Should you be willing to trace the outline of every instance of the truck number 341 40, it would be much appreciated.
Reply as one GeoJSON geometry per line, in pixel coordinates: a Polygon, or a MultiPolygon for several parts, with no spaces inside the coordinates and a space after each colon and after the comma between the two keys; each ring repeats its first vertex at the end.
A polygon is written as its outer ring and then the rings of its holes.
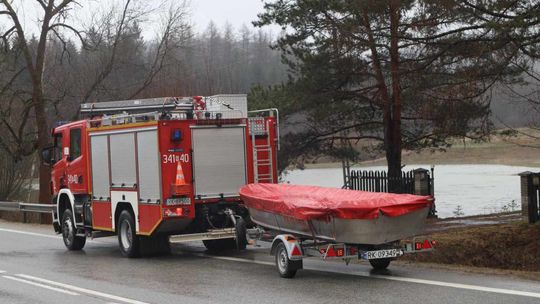
{"type": "Polygon", "coordinates": [[[163,154],[162,157],[162,161],[164,164],[171,163],[175,163],[179,162],[188,163],[190,158],[189,154],[185,153],[183,154],[176,155],[174,154],[163,154]]]}

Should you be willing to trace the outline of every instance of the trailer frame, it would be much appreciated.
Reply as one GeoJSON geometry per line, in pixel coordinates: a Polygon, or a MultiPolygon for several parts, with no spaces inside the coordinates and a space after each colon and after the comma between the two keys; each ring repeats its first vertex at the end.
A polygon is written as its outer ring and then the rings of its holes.
{"type": "Polygon", "coordinates": [[[391,261],[407,254],[413,254],[421,252],[428,252],[434,250],[437,242],[431,238],[421,237],[414,237],[406,239],[378,245],[354,244],[349,244],[341,242],[336,242],[314,238],[307,238],[303,235],[298,235],[282,233],[273,233],[259,226],[247,231],[249,240],[248,242],[256,246],[258,241],[271,242],[270,255],[274,255],[276,268],[280,276],[284,278],[291,278],[295,276],[297,271],[303,269],[303,260],[306,258],[318,258],[324,261],[330,261],[343,260],[347,266],[354,260],[361,260],[368,261],[375,270],[383,270],[387,268],[391,261]]]}

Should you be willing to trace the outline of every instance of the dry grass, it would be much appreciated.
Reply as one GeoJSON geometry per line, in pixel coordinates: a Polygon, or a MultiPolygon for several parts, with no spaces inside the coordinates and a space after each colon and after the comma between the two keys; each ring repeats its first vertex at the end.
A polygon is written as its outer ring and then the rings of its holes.
{"type": "MultiPolygon", "coordinates": [[[[469,140],[461,141],[456,140],[453,145],[445,151],[430,151],[426,150],[419,153],[411,151],[403,151],[403,164],[493,164],[523,166],[536,167],[540,167],[540,148],[535,148],[530,146],[536,146],[540,147],[540,141],[533,138],[518,134],[516,137],[493,136],[488,142],[473,142],[469,140]]],[[[325,168],[340,167],[342,163],[332,163],[324,159],[319,163],[305,165],[309,168],[325,168]]],[[[386,161],[383,157],[375,159],[363,161],[360,165],[371,166],[386,165],[386,161]]],[[[540,138],[540,130],[520,129],[523,132],[534,136],[540,138]]]]}
{"type": "Polygon", "coordinates": [[[532,225],[521,223],[512,223],[508,224],[490,225],[478,227],[471,227],[451,229],[429,235],[438,241],[437,249],[432,252],[407,256],[403,258],[410,261],[480,267],[526,271],[540,271],[540,224],[532,225]]]}

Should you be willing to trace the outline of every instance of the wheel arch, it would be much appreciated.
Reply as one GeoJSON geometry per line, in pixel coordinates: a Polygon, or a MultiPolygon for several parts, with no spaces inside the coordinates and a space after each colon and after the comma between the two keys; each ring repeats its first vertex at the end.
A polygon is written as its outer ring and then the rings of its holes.
{"type": "Polygon", "coordinates": [[[127,202],[121,202],[117,203],[116,208],[114,214],[114,221],[115,225],[114,226],[114,230],[117,231],[117,225],[120,215],[122,211],[126,210],[131,213],[135,222],[135,225],[138,220],[135,216],[135,212],[134,211],[131,203],[127,202]]]}
{"type": "Polygon", "coordinates": [[[303,256],[293,256],[292,253],[293,249],[297,246],[301,253],[302,249],[299,243],[297,238],[292,235],[288,234],[282,234],[276,236],[273,241],[272,244],[270,252],[271,255],[275,255],[276,253],[277,248],[280,243],[283,243],[285,248],[286,248],[289,259],[294,260],[301,260],[303,256]]]}
{"type": "Polygon", "coordinates": [[[57,209],[58,219],[60,220],[62,217],[64,211],[69,208],[73,213],[74,211],[74,196],[70,190],[68,189],[61,189],[58,194],[57,197],[57,209]]]}

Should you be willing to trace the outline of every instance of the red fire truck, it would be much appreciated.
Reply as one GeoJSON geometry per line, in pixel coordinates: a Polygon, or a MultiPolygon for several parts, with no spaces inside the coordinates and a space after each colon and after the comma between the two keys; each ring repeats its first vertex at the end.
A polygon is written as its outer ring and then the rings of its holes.
{"type": "Polygon", "coordinates": [[[238,193],[240,187],[249,183],[277,183],[277,151],[279,147],[279,115],[277,109],[248,112],[246,95],[217,95],[212,97],[161,98],[82,104],[80,113],[87,119],[61,124],[52,130],[53,146],[42,151],[43,160],[52,167],[51,189],[54,204],[53,223],[55,231],[62,234],[66,247],[71,250],[83,249],[87,237],[117,235],[122,255],[129,257],[139,256],[142,250],[168,250],[169,242],[202,240],[207,248],[212,250],[245,248],[247,242],[245,230],[250,221],[238,193]]]}

